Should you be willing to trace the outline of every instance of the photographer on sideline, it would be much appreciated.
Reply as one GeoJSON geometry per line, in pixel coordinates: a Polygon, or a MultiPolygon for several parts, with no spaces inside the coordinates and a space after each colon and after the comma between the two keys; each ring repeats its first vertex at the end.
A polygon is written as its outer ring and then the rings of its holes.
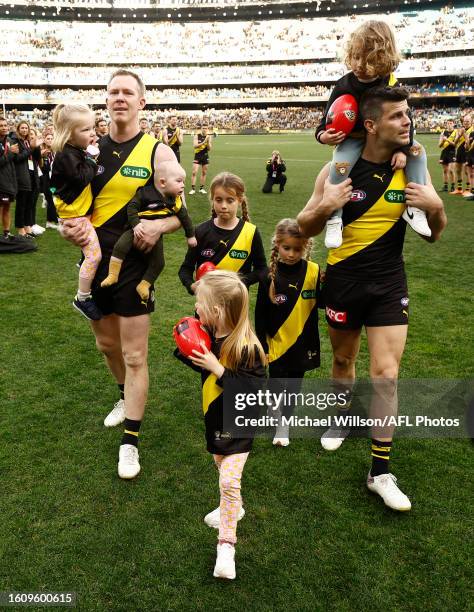
{"type": "Polygon", "coordinates": [[[271,193],[274,184],[279,184],[279,192],[283,193],[287,178],[284,173],[286,170],[286,166],[280,155],[279,151],[273,151],[270,159],[268,159],[266,166],[267,178],[262,190],[263,193],[271,193]]]}

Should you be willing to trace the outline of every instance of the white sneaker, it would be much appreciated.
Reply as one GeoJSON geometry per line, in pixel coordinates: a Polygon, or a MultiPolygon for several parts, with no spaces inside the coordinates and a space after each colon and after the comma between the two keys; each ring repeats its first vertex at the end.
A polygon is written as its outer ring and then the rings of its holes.
{"type": "Polygon", "coordinates": [[[204,188],[200,188],[199,191],[199,193],[203,194],[207,194],[207,192],[204,188]]]}
{"type": "Polygon", "coordinates": [[[37,224],[36,224],[31,227],[31,232],[36,236],[42,235],[45,231],[45,228],[37,224]]]}
{"type": "Polygon", "coordinates": [[[404,220],[411,226],[413,230],[423,236],[430,237],[432,232],[428,224],[425,212],[417,208],[410,206],[406,206],[405,210],[402,215],[404,220]]]}
{"type": "Polygon", "coordinates": [[[321,439],[321,444],[324,449],[328,451],[334,451],[338,449],[342,444],[345,439],[349,434],[349,429],[335,428],[330,427],[322,436],[321,439]]]}
{"type": "Polygon", "coordinates": [[[119,477],[123,479],[134,479],[139,473],[141,468],[139,462],[139,456],[137,447],[129,444],[124,444],[120,446],[119,454],[118,471],[119,477]]]}
{"type": "Polygon", "coordinates": [[[104,420],[104,426],[109,427],[114,427],[122,423],[125,419],[125,405],[124,400],[121,399],[115,403],[114,407],[104,420]]]}
{"type": "MultiPolygon", "coordinates": [[[[216,509],[209,513],[204,517],[204,521],[207,526],[217,529],[219,529],[220,525],[220,507],[217,507],[216,509]]],[[[245,515],[245,511],[243,507],[239,511],[237,520],[240,521],[245,515]]]]}
{"type": "Polygon", "coordinates": [[[397,481],[396,477],[390,473],[384,474],[374,477],[371,476],[369,471],[367,482],[367,486],[370,491],[376,493],[381,496],[387,506],[394,510],[401,511],[409,511],[411,508],[411,503],[409,499],[398,487],[396,483],[397,481]]]}
{"type": "Polygon", "coordinates": [[[332,218],[327,221],[326,226],[325,244],[326,248],[339,248],[342,244],[342,221],[340,217],[335,217],[337,218],[332,218]]]}
{"type": "Polygon", "coordinates": [[[290,442],[289,438],[285,437],[274,437],[272,444],[276,446],[284,447],[288,446],[290,443],[290,442]]]}
{"type": "Polygon", "coordinates": [[[59,230],[59,224],[55,224],[57,223],[47,221],[46,224],[46,229],[54,229],[59,230]]]}
{"type": "Polygon", "coordinates": [[[235,547],[228,543],[217,544],[217,557],[213,575],[218,578],[235,579],[236,575],[235,564],[235,547]]]}
{"type": "Polygon", "coordinates": [[[192,188],[189,192],[189,195],[194,195],[196,193],[195,189],[192,188]]]}

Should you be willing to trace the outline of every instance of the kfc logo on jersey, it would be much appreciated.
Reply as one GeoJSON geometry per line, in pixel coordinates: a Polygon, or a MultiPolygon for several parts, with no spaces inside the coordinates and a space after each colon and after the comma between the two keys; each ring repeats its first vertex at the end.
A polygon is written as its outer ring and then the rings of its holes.
{"type": "Polygon", "coordinates": [[[359,190],[354,190],[351,195],[350,201],[353,202],[358,202],[363,201],[366,197],[366,192],[358,189],[359,190]]]}
{"type": "Polygon", "coordinates": [[[347,314],[346,312],[336,311],[326,306],[326,314],[328,318],[332,321],[336,323],[346,323],[347,321],[347,314]]]}
{"type": "Polygon", "coordinates": [[[204,257],[208,258],[212,258],[214,256],[215,252],[213,249],[205,249],[201,251],[201,255],[204,257]]]}
{"type": "Polygon", "coordinates": [[[275,300],[278,305],[283,304],[288,300],[287,296],[283,294],[278,294],[275,296],[275,300]]]}

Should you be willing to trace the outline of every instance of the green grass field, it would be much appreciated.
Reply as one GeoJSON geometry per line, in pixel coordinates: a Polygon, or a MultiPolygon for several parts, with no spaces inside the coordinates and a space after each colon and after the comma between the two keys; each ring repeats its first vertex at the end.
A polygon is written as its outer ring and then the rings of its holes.
{"type": "MultiPolygon", "coordinates": [[[[76,287],[79,250],[48,229],[34,254],[1,257],[0,266],[1,325],[0,330],[0,472],[1,484],[0,591],[76,591],[81,610],[277,610],[340,611],[381,609],[392,611],[472,609],[472,474],[474,446],[467,440],[399,440],[394,445],[391,467],[414,505],[411,513],[395,514],[365,490],[365,480],[370,461],[368,440],[350,440],[334,454],[324,452],[316,439],[294,440],[287,449],[274,449],[269,440],[258,439],[244,473],[243,492],[247,514],[238,529],[237,580],[223,583],[212,577],[217,532],[206,527],[201,518],[218,504],[218,484],[211,457],[205,450],[198,376],[174,360],[171,327],[180,317],[193,312],[193,301],[176,278],[186,247],[183,231],[165,238],[166,267],[157,285],[157,310],[153,316],[150,343],[150,394],[140,440],[142,473],[133,483],[118,480],[116,467],[121,428],[107,431],[101,423],[117,398],[116,389],[95,346],[88,324],[70,306],[76,287]]],[[[411,298],[409,338],[401,369],[401,378],[472,378],[474,337],[472,318],[474,204],[449,195],[445,199],[449,223],[441,242],[430,246],[408,230],[405,251],[411,298]]],[[[295,216],[308,200],[316,175],[331,151],[316,144],[310,134],[277,136],[218,136],[211,158],[210,175],[228,168],[245,179],[252,218],[262,232],[267,250],[274,225],[281,217],[295,216]],[[285,194],[262,195],[265,161],[273,148],[279,148],[288,165],[288,182],[285,194]]],[[[326,379],[330,374],[331,353],[324,319],[321,323],[322,367],[313,376],[326,379]]],[[[438,188],[441,174],[435,137],[421,137],[428,150],[431,173],[438,188]]],[[[204,195],[187,197],[194,222],[206,220],[210,207],[204,195]]],[[[191,172],[191,149],[189,136],[184,144],[183,165],[191,172]]],[[[367,376],[367,347],[363,342],[358,374],[367,376]]],[[[321,236],[315,242],[315,261],[325,262],[321,236]]],[[[38,222],[44,224],[44,210],[38,208],[38,222]]]]}

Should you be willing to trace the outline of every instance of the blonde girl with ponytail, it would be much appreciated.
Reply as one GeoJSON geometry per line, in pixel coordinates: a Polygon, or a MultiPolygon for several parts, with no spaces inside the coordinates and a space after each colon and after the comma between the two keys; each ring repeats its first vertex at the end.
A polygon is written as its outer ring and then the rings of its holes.
{"type": "MultiPolygon", "coordinates": [[[[212,338],[211,351],[203,345],[202,352],[196,351],[191,359],[193,366],[201,371],[203,390],[203,408],[205,419],[207,450],[212,454],[219,472],[220,506],[206,516],[204,520],[206,524],[219,530],[216,562],[214,572],[215,577],[235,579],[235,548],[237,523],[245,514],[240,493],[242,472],[253,444],[253,437],[241,438],[233,437],[234,433],[226,431],[224,415],[223,386],[225,381],[231,379],[242,381],[242,390],[247,390],[252,379],[265,378],[265,353],[249,321],[249,300],[248,291],[236,272],[218,270],[208,272],[195,286],[196,304],[195,308],[201,322],[210,330],[212,338]]],[[[182,357],[183,362],[189,361],[182,357]]]]}
{"type": "Polygon", "coordinates": [[[95,159],[100,151],[94,146],[97,138],[95,131],[95,117],[93,111],[85,104],[59,104],[53,112],[54,135],[51,149],[56,153],[52,167],[50,186],[60,225],[65,222],[70,227],[81,225],[87,233],[82,251],[84,258],[80,268],[77,294],[72,303],[74,308],[89,320],[99,320],[103,315],[92,298],[91,291],[92,283],[102,256],[100,245],[96,232],[90,220],[93,204],[91,184],[97,173],[98,167],[95,159]]]}
{"type": "Polygon", "coordinates": [[[250,222],[249,207],[245,186],[241,178],[229,172],[222,172],[213,179],[210,188],[211,218],[196,227],[197,247],[189,248],[179,272],[179,278],[190,294],[194,294],[196,284],[194,274],[203,263],[210,262],[220,269],[239,273],[244,284],[248,287],[264,278],[268,270],[261,236],[255,225],[250,222]],[[239,218],[239,208],[241,213],[239,218]]]}
{"type": "MultiPolygon", "coordinates": [[[[312,241],[304,236],[295,220],[286,218],[280,221],[277,225],[273,236],[268,277],[259,286],[255,314],[255,324],[258,337],[268,357],[270,379],[280,379],[272,383],[276,388],[285,387],[288,393],[299,393],[305,372],[320,366],[320,346],[318,326],[318,307],[320,303],[320,270],[318,265],[310,260],[312,241]]],[[[272,414],[278,424],[273,442],[277,446],[287,446],[289,442],[289,427],[288,420],[294,410],[290,404],[272,414]]]]}

